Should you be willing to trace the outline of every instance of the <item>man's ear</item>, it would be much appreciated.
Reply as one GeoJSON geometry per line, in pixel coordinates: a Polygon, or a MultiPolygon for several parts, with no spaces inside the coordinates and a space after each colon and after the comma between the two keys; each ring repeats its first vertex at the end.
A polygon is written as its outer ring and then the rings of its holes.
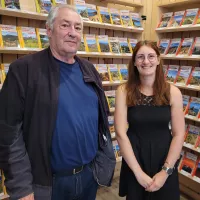
{"type": "Polygon", "coordinates": [[[46,26],[47,35],[50,39],[52,35],[52,31],[51,29],[47,24],[46,26]]]}

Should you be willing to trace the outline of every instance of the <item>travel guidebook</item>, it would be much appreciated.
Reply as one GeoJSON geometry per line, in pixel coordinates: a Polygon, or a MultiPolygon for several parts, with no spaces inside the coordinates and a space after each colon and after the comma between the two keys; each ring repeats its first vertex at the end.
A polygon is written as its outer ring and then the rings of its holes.
{"type": "Polygon", "coordinates": [[[110,79],[108,69],[106,64],[97,64],[96,66],[100,76],[102,83],[109,83],[110,81],[110,79]]]}
{"type": "Polygon", "coordinates": [[[49,39],[46,32],[46,29],[44,29],[36,28],[36,31],[39,43],[39,48],[48,48],[49,46],[49,39]]]}
{"type": "Polygon", "coordinates": [[[130,26],[131,28],[132,24],[130,17],[129,10],[120,10],[121,20],[122,21],[121,24],[126,27],[129,27],[130,26]]]}
{"type": "Polygon", "coordinates": [[[84,36],[85,40],[86,50],[88,52],[99,52],[97,44],[96,36],[93,34],[89,35],[91,34],[85,34],[84,36]]]}
{"type": "Polygon", "coordinates": [[[190,74],[191,74],[192,66],[181,66],[176,80],[176,85],[187,85],[190,74]]]}
{"type": "Polygon", "coordinates": [[[110,109],[114,109],[115,107],[115,90],[110,90],[112,91],[105,91],[105,93],[108,103],[110,109]]]}
{"type": "Polygon", "coordinates": [[[171,40],[169,39],[161,39],[158,45],[159,50],[160,54],[165,55],[166,54],[171,40]]]}
{"type": "Polygon", "coordinates": [[[52,4],[51,0],[36,0],[36,4],[37,12],[42,13],[48,14],[52,6],[52,4]]]}
{"type": "Polygon", "coordinates": [[[97,36],[98,46],[99,52],[111,52],[111,51],[108,39],[108,35],[99,35],[97,36]]]}
{"type": "Polygon", "coordinates": [[[200,98],[195,97],[191,97],[188,108],[187,115],[195,118],[199,118],[200,114],[199,112],[200,108],[200,98]]]}
{"type": "Polygon", "coordinates": [[[96,22],[100,22],[100,18],[97,10],[96,5],[90,4],[85,4],[87,8],[88,17],[90,21],[96,22]]]}
{"type": "Polygon", "coordinates": [[[139,13],[130,12],[130,19],[131,17],[133,27],[137,28],[141,28],[142,27],[141,20],[139,14],[139,13]]]}
{"type": "Polygon", "coordinates": [[[194,43],[191,50],[190,55],[194,56],[198,56],[199,58],[200,54],[200,37],[196,37],[194,41],[194,43]]]}
{"type": "Polygon", "coordinates": [[[86,51],[85,43],[83,33],[81,36],[81,41],[80,46],[78,50],[79,51],[86,51]]]}
{"type": "Polygon", "coordinates": [[[1,3],[2,7],[7,8],[20,10],[20,4],[19,0],[1,0],[1,3]]]}
{"type": "Polygon", "coordinates": [[[139,40],[135,39],[128,38],[128,42],[130,47],[131,47],[131,53],[133,53],[133,51],[138,41],[139,40]]]}
{"type": "Polygon", "coordinates": [[[189,55],[189,54],[191,50],[191,48],[193,44],[194,39],[192,38],[184,38],[182,42],[181,43],[180,47],[177,53],[178,56],[185,56],[189,55]]]}
{"type": "Polygon", "coordinates": [[[84,0],[74,0],[74,4],[78,12],[81,16],[83,19],[83,20],[88,21],[89,20],[88,15],[87,7],[84,0]]]}
{"type": "Polygon", "coordinates": [[[160,21],[158,25],[158,28],[162,28],[167,27],[170,20],[173,15],[173,12],[168,12],[170,13],[166,13],[162,14],[160,21]]]}
{"type": "Polygon", "coordinates": [[[107,65],[108,67],[110,78],[110,80],[114,82],[120,82],[120,74],[117,64],[109,64],[107,65]]]}
{"type": "Polygon", "coordinates": [[[191,87],[195,87],[200,86],[200,67],[197,67],[193,68],[193,69],[189,78],[188,82],[188,86],[191,87]]]}
{"type": "Polygon", "coordinates": [[[112,24],[117,25],[123,25],[121,24],[121,20],[120,11],[118,9],[110,8],[111,20],[112,24]]]}
{"type": "Polygon", "coordinates": [[[179,66],[177,65],[169,65],[167,74],[166,79],[167,81],[171,83],[175,83],[176,78],[179,70],[179,66]]]}
{"type": "Polygon", "coordinates": [[[108,8],[104,7],[97,6],[97,10],[98,10],[101,22],[104,23],[111,24],[111,18],[108,8]]]}
{"type": "Polygon", "coordinates": [[[178,11],[177,13],[176,11],[170,21],[168,26],[171,27],[178,27],[182,25],[180,24],[182,24],[185,13],[185,11],[178,11]]]}
{"type": "Polygon", "coordinates": [[[187,112],[189,104],[190,98],[190,96],[186,95],[182,95],[183,101],[183,110],[184,114],[187,112]]]}
{"type": "Polygon", "coordinates": [[[127,64],[118,64],[119,72],[120,70],[121,80],[124,81],[128,80],[128,71],[127,64]]]}
{"type": "Polygon", "coordinates": [[[121,53],[131,53],[131,51],[128,43],[127,38],[117,38],[119,39],[120,49],[121,53]]]}
{"type": "Polygon", "coordinates": [[[176,39],[172,39],[167,52],[167,55],[175,56],[177,53],[177,51],[179,47],[181,42],[181,38],[174,38],[176,39]]]}
{"type": "Polygon", "coordinates": [[[183,20],[182,26],[194,25],[192,24],[194,24],[197,17],[198,16],[199,8],[195,8],[197,9],[187,9],[186,12],[185,16],[183,20]]]}
{"type": "Polygon", "coordinates": [[[109,41],[111,49],[112,54],[113,53],[115,53],[119,54],[120,52],[120,48],[119,41],[118,37],[109,37],[109,41]]]}

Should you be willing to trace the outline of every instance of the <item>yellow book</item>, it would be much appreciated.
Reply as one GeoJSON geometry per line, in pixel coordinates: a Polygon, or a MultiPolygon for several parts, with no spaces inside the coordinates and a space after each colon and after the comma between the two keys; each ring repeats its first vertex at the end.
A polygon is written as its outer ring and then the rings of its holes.
{"type": "Polygon", "coordinates": [[[35,28],[27,27],[18,27],[19,31],[20,39],[21,48],[39,48],[39,44],[38,39],[37,37],[35,28]]]}
{"type": "Polygon", "coordinates": [[[97,8],[100,18],[100,22],[105,23],[111,24],[111,18],[110,13],[108,8],[106,7],[97,6],[97,8]]]}
{"type": "Polygon", "coordinates": [[[108,66],[107,64],[108,68],[110,79],[112,82],[120,82],[121,78],[120,80],[120,74],[117,64],[108,64],[108,66]]]}
{"type": "Polygon", "coordinates": [[[128,43],[132,54],[133,52],[135,47],[138,41],[136,40],[138,39],[134,39],[128,38],[128,43]]]}
{"type": "Polygon", "coordinates": [[[119,38],[120,49],[121,53],[131,53],[131,50],[129,49],[131,49],[128,43],[127,38],[120,38],[119,36],[118,40],[119,38]]]}
{"type": "Polygon", "coordinates": [[[52,3],[54,6],[60,4],[67,4],[67,0],[52,0],[52,3]]]}
{"type": "Polygon", "coordinates": [[[110,109],[114,109],[115,107],[115,90],[110,90],[112,91],[105,91],[105,93],[108,103],[110,109]]]}
{"type": "Polygon", "coordinates": [[[121,20],[121,24],[126,27],[132,26],[132,24],[129,13],[129,10],[120,10],[121,20]]]}
{"type": "Polygon", "coordinates": [[[111,49],[109,44],[108,35],[99,35],[97,36],[98,46],[99,52],[111,52],[111,49]]]}
{"type": "Polygon", "coordinates": [[[99,52],[97,44],[96,36],[93,34],[89,35],[91,34],[85,34],[84,36],[86,48],[87,53],[88,52],[99,52]]]}
{"type": "Polygon", "coordinates": [[[110,81],[110,79],[107,65],[105,64],[96,64],[96,66],[98,70],[102,83],[109,83],[110,81]]]}
{"type": "Polygon", "coordinates": [[[19,38],[17,28],[16,26],[8,25],[0,25],[0,46],[3,47],[20,47],[19,42],[19,38]]]}
{"type": "Polygon", "coordinates": [[[35,0],[37,12],[39,13],[43,13],[48,14],[52,6],[51,0],[35,0]]]}
{"type": "Polygon", "coordinates": [[[115,53],[119,54],[120,52],[120,47],[118,37],[109,37],[109,43],[111,48],[111,52],[114,53],[115,53]]]}
{"type": "Polygon", "coordinates": [[[74,0],[74,4],[78,13],[80,14],[84,21],[88,21],[89,20],[88,16],[87,7],[84,0],[74,0]]]}
{"type": "Polygon", "coordinates": [[[84,35],[82,33],[81,39],[81,43],[79,48],[78,51],[86,51],[86,47],[84,37],[84,35]]]}
{"type": "Polygon", "coordinates": [[[120,79],[121,81],[125,81],[128,80],[128,71],[127,64],[118,64],[118,68],[120,72],[120,79]]]}
{"type": "Polygon", "coordinates": [[[121,20],[120,11],[118,9],[110,8],[109,10],[111,17],[111,23],[114,25],[123,25],[121,24],[121,20]]]}
{"type": "Polygon", "coordinates": [[[142,27],[141,20],[139,14],[140,13],[135,13],[131,11],[130,10],[130,14],[129,12],[132,24],[133,27],[137,28],[141,28],[142,27]]]}
{"type": "Polygon", "coordinates": [[[15,9],[20,10],[20,4],[19,0],[1,0],[1,6],[4,8],[15,9]]]}
{"type": "Polygon", "coordinates": [[[46,32],[46,29],[44,29],[36,28],[36,32],[39,44],[39,48],[45,48],[49,47],[49,39],[46,32]]]}
{"type": "Polygon", "coordinates": [[[96,7],[96,5],[90,4],[85,4],[87,7],[88,17],[90,21],[96,22],[100,22],[100,17],[96,7]]]}

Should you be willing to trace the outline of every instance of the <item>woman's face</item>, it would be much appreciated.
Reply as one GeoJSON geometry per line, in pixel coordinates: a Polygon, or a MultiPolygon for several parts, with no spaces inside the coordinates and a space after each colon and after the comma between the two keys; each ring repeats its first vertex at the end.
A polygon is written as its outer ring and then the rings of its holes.
{"type": "Polygon", "coordinates": [[[146,46],[142,46],[138,51],[135,58],[135,65],[137,68],[140,75],[144,76],[148,76],[155,75],[157,66],[158,64],[159,66],[160,60],[157,56],[156,52],[150,47],[146,46]]]}

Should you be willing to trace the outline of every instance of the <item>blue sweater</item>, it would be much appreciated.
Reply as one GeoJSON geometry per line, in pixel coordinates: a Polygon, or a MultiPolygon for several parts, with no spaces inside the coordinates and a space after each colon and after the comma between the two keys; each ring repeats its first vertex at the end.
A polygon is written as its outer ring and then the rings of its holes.
{"type": "Polygon", "coordinates": [[[53,172],[56,172],[67,169],[72,169],[79,166],[86,164],[93,160],[96,154],[98,147],[98,114],[99,116],[98,98],[92,86],[84,82],[82,73],[79,65],[76,61],[74,64],[67,64],[63,62],[56,60],[59,64],[60,68],[60,82],[59,93],[58,108],[56,125],[52,140],[52,153],[51,160],[52,168],[53,172]]]}

